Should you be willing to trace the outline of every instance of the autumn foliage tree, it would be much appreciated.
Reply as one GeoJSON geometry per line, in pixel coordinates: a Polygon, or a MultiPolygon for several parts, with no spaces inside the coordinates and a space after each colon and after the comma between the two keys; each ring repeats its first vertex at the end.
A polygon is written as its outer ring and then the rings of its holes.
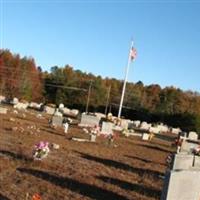
{"type": "Polygon", "coordinates": [[[40,75],[41,71],[38,71],[33,58],[26,58],[28,57],[21,58],[17,53],[16,55],[12,54],[9,50],[0,50],[0,93],[10,99],[14,98],[12,97],[16,97],[29,101],[38,101],[42,100],[42,95],[43,97],[42,90],[43,92],[42,78],[40,75]]]}

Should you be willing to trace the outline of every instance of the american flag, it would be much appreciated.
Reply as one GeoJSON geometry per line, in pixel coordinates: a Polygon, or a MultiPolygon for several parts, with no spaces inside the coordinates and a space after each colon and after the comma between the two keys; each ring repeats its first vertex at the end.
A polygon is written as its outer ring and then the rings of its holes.
{"type": "Polygon", "coordinates": [[[136,57],[137,53],[137,52],[135,48],[133,46],[130,50],[130,58],[132,62],[136,57]]]}

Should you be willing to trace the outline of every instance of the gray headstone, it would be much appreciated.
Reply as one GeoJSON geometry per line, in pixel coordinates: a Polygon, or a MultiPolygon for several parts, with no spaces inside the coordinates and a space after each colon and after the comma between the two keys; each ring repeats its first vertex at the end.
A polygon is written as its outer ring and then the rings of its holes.
{"type": "Polygon", "coordinates": [[[161,200],[199,200],[200,198],[200,189],[199,185],[200,175],[200,171],[198,170],[187,170],[173,171],[173,170],[169,172],[168,171],[165,177],[163,191],[162,190],[161,200]]]}
{"type": "Polygon", "coordinates": [[[113,132],[114,124],[110,122],[103,122],[102,125],[101,133],[104,134],[108,134],[106,135],[113,134],[113,132]]]}
{"type": "Polygon", "coordinates": [[[0,114],[7,114],[7,108],[0,107],[0,114]]]}
{"type": "Polygon", "coordinates": [[[172,169],[175,170],[191,169],[193,165],[194,160],[194,156],[192,155],[185,154],[179,153],[180,154],[175,154],[173,165],[172,169]]]}
{"type": "Polygon", "coordinates": [[[82,114],[81,121],[80,125],[81,124],[82,125],[91,126],[92,127],[96,125],[98,126],[99,124],[100,119],[98,117],[90,115],[82,114]]]}
{"type": "Polygon", "coordinates": [[[63,117],[59,116],[53,116],[52,119],[52,125],[55,126],[62,126],[63,124],[63,117]]]}
{"type": "Polygon", "coordinates": [[[198,134],[195,132],[191,131],[190,133],[189,131],[188,139],[193,140],[198,140],[198,134]]]}

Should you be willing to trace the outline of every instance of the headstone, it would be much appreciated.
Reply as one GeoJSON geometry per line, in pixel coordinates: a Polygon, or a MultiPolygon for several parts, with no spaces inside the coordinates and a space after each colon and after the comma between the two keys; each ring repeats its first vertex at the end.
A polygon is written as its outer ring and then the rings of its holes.
{"type": "Polygon", "coordinates": [[[26,110],[29,105],[29,103],[23,103],[19,102],[16,104],[14,104],[14,108],[17,109],[22,110],[26,110]]]}
{"type": "Polygon", "coordinates": [[[35,102],[30,102],[29,105],[30,108],[37,110],[41,110],[41,108],[43,104],[41,103],[39,104],[35,102]]]}
{"type": "Polygon", "coordinates": [[[53,108],[49,106],[45,106],[45,108],[44,109],[47,114],[53,115],[55,112],[55,108],[53,108]]]}
{"type": "Polygon", "coordinates": [[[149,130],[149,129],[151,126],[151,124],[149,124],[146,122],[142,122],[140,126],[140,128],[145,130],[149,130]]]}
{"type": "Polygon", "coordinates": [[[181,129],[179,128],[172,128],[171,131],[173,134],[179,134],[181,131],[181,129]]]}
{"type": "Polygon", "coordinates": [[[62,117],[64,115],[60,112],[59,111],[57,108],[56,111],[54,113],[55,116],[59,116],[62,117]]]}
{"type": "Polygon", "coordinates": [[[52,119],[52,125],[55,126],[62,126],[63,124],[62,123],[63,121],[63,117],[57,116],[53,116],[52,119]]]}
{"type": "Polygon", "coordinates": [[[71,109],[64,107],[65,108],[61,108],[60,110],[63,114],[64,115],[72,117],[77,117],[77,116],[79,112],[79,110],[75,109],[71,109]]]}
{"type": "Polygon", "coordinates": [[[185,140],[183,140],[181,147],[181,152],[184,152],[191,153],[193,149],[197,147],[199,145],[197,143],[193,143],[189,141],[185,140]]]}
{"type": "Polygon", "coordinates": [[[162,190],[161,200],[199,200],[200,198],[200,189],[199,185],[200,175],[200,170],[181,170],[176,171],[172,170],[173,171],[168,171],[165,177],[163,191],[162,190]]]}
{"type": "Polygon", "coordinates": [[[62,110],[64,108],[64,104],[60,103],[59,106],[59,110],[62,110]]]}
{"type": "Polygon", "coordinates": [[[157,129],[158,128],[160,132],[168,132],[169,130],[169,129],[166,125],[160,124],[161,125],[157,125],[157,129]]]}
{"type": "Polygon", "coordinates": [[[124,129],[128,129],[128,125],[130,121],[131,120],[122,119],[121,122],[121,127],[124,129]]]}
{"type": "Polygon", "coordinates": [[[190,133],[189,131],[188,139],[193,140],[198,140],[198,134],[195,132],[191,131],[190,133]]]}
{"type": "Polygon", "coordinates": [[[133,129],[135,126],[132,121],[128,123],[128,129],[133,129]]]}
{"type": "Polygon", "coordinates": [[[194,157],[195,156],[191,155],[179,153],[180,154],[175,154],[174,159],[173,165],[172,169],[175,170],[182,170],[191,169],[193,167],[194,157]]]}
{"type": "Polygon", "coordinates": [[[157,134],[161,131],[160,130],[158,127],[150,127],[149,130],[151,132],[157,134]]]}
{"type": "Polygon", "coordinates": [[[133,124],[136,126],[134,127],[139,127],[141,122],[139,120],[135,120],[134,122],[133,120],[133,124]]]}
{"type": "Polygon", "coordinates": [[[7,108],[0,107],[0,114],[7,114],[7,108]]]}
{"type": "Polygon", "coordinates": [[[142,136],[142,140],[148,140],[149,138],[149,134],[147,133],[143,133],[142,136]]]}
{"type": "Polygon", "coordinates": [[[90,115],[82,114],[81,119],[80,127],[81,126],[85,126],[94,127],[95,125],[98,126],[99,124],[100,119],[98,117],[90,115]]]}
{"type": "Polygon", "coordinates": [[[95,134],[91,134],[90,136],[90,140],[91,142],[95,142],[96,140],[96,135],[95,134]]]}
{"type": "Polygon", "coordinates": [[[19,103],[19,102],[18,98],[14,97],[12,103],[13,104],[15,105],[19,103]]]}
{"type": "Polygon", "coordinates": [[[113,134],[113,132],[114,124],[110,122],[103,122],[102,125],[101,133],[107,135],[113,134]]]}

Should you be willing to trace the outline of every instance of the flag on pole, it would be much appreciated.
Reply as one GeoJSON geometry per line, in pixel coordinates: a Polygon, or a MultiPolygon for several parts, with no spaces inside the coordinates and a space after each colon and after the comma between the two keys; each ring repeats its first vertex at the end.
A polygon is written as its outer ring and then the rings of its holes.
{"type": "Polygon", "coordinates": [[[131,47],[130,52],[130,60],[132,61],[136,58],[137,52],[135,48],[133,47],[131,47]]]}

